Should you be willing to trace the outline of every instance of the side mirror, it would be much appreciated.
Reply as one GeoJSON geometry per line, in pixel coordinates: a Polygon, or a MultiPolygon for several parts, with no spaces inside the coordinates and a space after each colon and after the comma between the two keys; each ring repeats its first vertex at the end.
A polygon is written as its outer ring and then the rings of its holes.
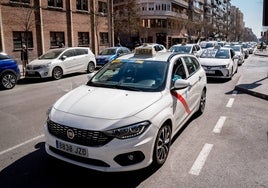
{"type": "Polygon", "coordinates": [[[234,55],[233,58],[234,59],[239,59],[239,56],[238,55],[234,55]]]}
{"type": "Polygon", "coordinates": [[[190,82],[188,80],[182,79],[177,79],[174,84],[172,89],[176,89],[174,90],[179,89],[183,89],[188,87],[189,85],[190,87],[190,82]]]}
{"type": "Polygon", "coordinates": [[[61,58],[59,59],[64,60],[68,57],[64,55],[62,56],[61,57],[61,58]]]}

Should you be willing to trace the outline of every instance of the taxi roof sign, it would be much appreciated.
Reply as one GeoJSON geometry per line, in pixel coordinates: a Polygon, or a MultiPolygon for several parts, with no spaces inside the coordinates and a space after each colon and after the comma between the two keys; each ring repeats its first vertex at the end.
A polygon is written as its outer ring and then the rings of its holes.
{"type": "Polygon", "coordinates": [[[148,45],[145,45],[135,48],[135,55],[142,56],[152,56],[156,55],[156,52],[153,46],[148,45]]]}

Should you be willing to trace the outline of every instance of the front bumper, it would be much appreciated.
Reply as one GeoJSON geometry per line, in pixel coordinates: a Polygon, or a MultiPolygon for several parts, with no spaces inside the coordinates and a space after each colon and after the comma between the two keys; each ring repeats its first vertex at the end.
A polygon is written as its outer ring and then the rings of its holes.
{"type": "Polygon", "coordinates": [[[218,66],[202,66],[204,69],[206,73],[207,78],[208,77],[223,78],[231,78],[232,76],[232,72],[230,66],[229,68],[225,68],[218,66]]]}
{"type": "Polygon", "coordinates": [[[140,136],[128,139],[117,139],[115,138],[103,146],[95,147],[80,145],[70,142],[62,140],[50,134],[46,123],[44,127],[45,132],[46,144],[45,148],[47,153],[52,156],[59,159],[64,161],[70,163],[83,167],[99,171],[113,172],[126,171],[136,170],[147,167],[151,164],[152,160],[154,145],[155,138],[157,130],[156,126],[150,125],[146,131],[140,136]],[[58,144],[59,142],[76,147],[86,149],[87,156],[78,156],[65,151],[59,148],[58,144]]]}

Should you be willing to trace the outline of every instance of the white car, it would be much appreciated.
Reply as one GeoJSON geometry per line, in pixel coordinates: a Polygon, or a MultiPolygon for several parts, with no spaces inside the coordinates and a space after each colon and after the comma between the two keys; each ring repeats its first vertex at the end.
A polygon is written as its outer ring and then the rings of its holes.
{"type": "Polygon", "coordinates": [[[234,50],[230,48],[226,48],[222,47],[223,48],[217,48],[205,49],[201,55],[199,59],[202,66],[206,72],[207,77],[226,78],[232,78],[233,75],[237,72],[238,68],[238,58],[235,54],[234,50]]]}
{"type": "Polygon", "coordinates": [[[199,44],[178,44],[171,46],[169,49],[169,51],[179,53],[183,53],[196,55],[198,58],[202,52],[202,49],[199,44]]]}
{"type": "Polygon", "coordinates": [[[95,74],[91,72],[89,82],[73,90],[60,98],[48,111],[48,116],[44,128],[46,142],[45,147],[48,154],[66,162],[94,170],[110,172],[137,170],[152,165],[159,167],[166,161],[172,138],[194,113],[202,114],[205,108],[207,84],[205,72],[195,56],[186,54],[175,54],[170,52],[154,53],[146,48],[138,48],[135,53],[122,56],[107,64],[95,74]],[[139,49],[143,52],[138,53],[139,49]]]}
{"type": "Polygon", "coordinates": [[[64,75],[73,73],[86,71],[89,73],[94,72],[96,65],[96,61],[95,56],[89,48],[85,47],[71,47],[67,48],[62,48],[52,49],[48,51],[44,54],[29,63],[26,68],[26,72],[25,77],[28,78],[42,78],[51,77],[54,79],[60,79],[64,75]]]}
{"type": "Polygon", "coordinates": [[[236,55],[238,59],[238,65],[242,65],[245,61],[245,54],[241,45],[234,45],[230,44],[232,45],[227,45],[223,46],[226,48],[230,48],[234,50],[236,55]]]}

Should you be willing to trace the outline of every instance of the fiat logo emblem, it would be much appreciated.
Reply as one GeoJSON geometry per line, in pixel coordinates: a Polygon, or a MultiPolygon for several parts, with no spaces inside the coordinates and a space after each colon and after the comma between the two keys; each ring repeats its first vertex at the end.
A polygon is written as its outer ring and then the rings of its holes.
{"type": "Polygon", "coordinates": [[[73,130],[72,129],[68,129],[67,132],[67,136],[69,139],[73,139],[75,135],[73,130]]]}

